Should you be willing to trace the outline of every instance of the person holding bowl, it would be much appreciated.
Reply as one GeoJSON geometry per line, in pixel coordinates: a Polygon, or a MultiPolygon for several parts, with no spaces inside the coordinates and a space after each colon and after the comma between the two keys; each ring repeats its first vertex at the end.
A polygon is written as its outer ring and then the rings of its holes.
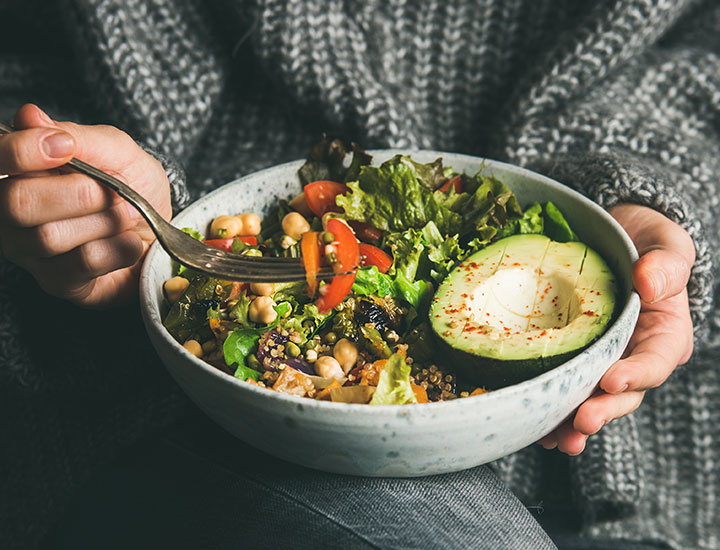
{"type": "MultiPolygon", "coordinates": [[[[293,519],[267,539],[268,519],[234,523],[256,545],[292,541],[313,522],[337,536],[307,544],[387,546],[550,548],[553,543],[497,477],[528,505],[545,499],[551,516],[579,510],[571,523],[542,520],[559,547],[635,548],[710,548],[720,537],[717,523],[720,479],[714,464],[720,457],[720,374],[713,367],[720,331],[711,266],[718,247],[717,73],[716,44],[720,13],[715,5],[638,0],[581,7],[548,2],[512,5],[491,0],[443,6],[413,2],[355,6],[332,3],[214,3],[68,2],[65,7],[5,8],[18,36],[22,28],[53,41],[54,48],[13,47],[2,63],[17,76],[5,89],[2,115],[12,117],[17,132],[0,138],[0,233],[2,284],[4,471],[17,474],[5,480],[2,539],[10,547],[75,540],[64,523],[47,539],[76,487],[123,450],[143,461],[158,448],[137,446],[145,438],[165,438],[212,467],[198,467],[188,481],[195,500],[278,505],[293,519]],[[125,180],[167,217],[210,189],[260,167],[303,156],[308,144],[325,128],[371,147],[432,148],[473,153],[527,166],[576,188],[609,209],[633,239],[640,255],[632,276],[644,308],[625,356],[605,374],[596,393],[540,445],[572,456],[544,455],[540,446],[513,454],[495,465],[425,480],[348,479],[277,464],[218,434],[208,439],[170,426],[197,414],[156,364],[133,305],[141,262],[153,237],[134,209],[89,178],[60,168],[75,156],[125,180]],[[229,475],[218,455],[253,457],[258,470],[229,475]],[[403,528],[386,529],[392,509],[402,513],[403,528]],[[53,106],[46,111],[30,103],[13,109],[29,99],[53,106]],[[243,491],[235,492],[226,479],[239,483],[243,491]]],[[[217,546],[237,535],[229,518],[180,504],[181,512],[215,521],[182,533],[190,537],[210,536],[217,546]]],[[[182,474],[194,471],[188,458],[182,474]]]]}

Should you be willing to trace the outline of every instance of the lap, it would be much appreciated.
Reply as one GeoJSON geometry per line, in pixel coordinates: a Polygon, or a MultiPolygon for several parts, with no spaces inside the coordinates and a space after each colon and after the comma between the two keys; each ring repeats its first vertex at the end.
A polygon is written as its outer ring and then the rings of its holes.
{"type": "Polygon", "coordinates": [[[182,548],[269,548],[282,545],[297,548],[434,548],[551,549],[556,547],[524,507],[486,466],[456,473],[415,479],[363,478],[318,472],[276,459],[247,446],[204,419],[196,418],[170,431],[165,437],[138,447],[99,474],[79,492],[52,540],[54,548],[102,547],[111,548],[177,547],[182,548]]]}

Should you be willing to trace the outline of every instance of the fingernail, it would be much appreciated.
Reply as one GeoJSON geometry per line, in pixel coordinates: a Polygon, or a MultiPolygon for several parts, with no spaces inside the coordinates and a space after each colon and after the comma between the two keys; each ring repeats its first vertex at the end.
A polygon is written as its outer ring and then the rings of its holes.
{"type": "Polygon", "coordinates": [[[138,220],[141,218],[141,214],[139,213],[137,209],[130,204],[126,202],[125,201],[125,205],[129,214],[129,215],[132,220],[138,220]]]}
{"type": "Polygon", "coordinates": [[[44,152],[50,158],[58,159],[67,157],[72,154],[75,148],[74,138],[65,132],[56,132],[49,135],[43,139],[41,144],[44,152]]]}
{"type": "Polygon", "coordinates": [[[627,383],[626,383],[623,385],[614,392],[614,393],[618,393],[617,394],[625,392],[629,388],[629,384],[627,383]]]}
{"type": "Polygon", "coordinates": [[[655,270],[650,272],[649,276],[654,288],[654,293],[651,302],[655,302],[663,298],[666,291],[666,278],[663,272],[659,270],[655,270]]]}

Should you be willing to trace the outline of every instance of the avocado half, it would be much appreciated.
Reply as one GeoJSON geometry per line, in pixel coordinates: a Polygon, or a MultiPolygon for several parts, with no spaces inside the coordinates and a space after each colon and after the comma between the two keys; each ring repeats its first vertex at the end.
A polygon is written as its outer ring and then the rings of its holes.
{"type": "Polygon", "coordinates": [[[612,317],[616,301],[616,282],[612,272],[600,256],[581,242],[556,242],[543,235],[528,234],[512,236],[498,241],[467,258],[443,281],[433,299],[430,311],[431,324],[456,369],[467,381],[492,389],[496,389],[532,378],[564,362],[581,351],[602,334],[612,317]]]}

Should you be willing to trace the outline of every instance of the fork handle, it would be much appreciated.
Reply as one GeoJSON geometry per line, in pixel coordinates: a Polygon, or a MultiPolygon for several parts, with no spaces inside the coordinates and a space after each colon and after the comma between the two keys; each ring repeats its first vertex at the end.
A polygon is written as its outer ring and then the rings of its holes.
{"type": "MultiPolygon", "coordinates": [[[[107,173],[87,163],[76,158],[72,158],[66,165],[81,173],[86,175],[107,186],[116,192],[124,199],[135,207],[152,227],[158,227],[168,224],[144,197],[123,182],[107,173]]],[[[9,134],[14,132],[15,130],[12,126],[0,120],[0,134],[9,134]]]]}

